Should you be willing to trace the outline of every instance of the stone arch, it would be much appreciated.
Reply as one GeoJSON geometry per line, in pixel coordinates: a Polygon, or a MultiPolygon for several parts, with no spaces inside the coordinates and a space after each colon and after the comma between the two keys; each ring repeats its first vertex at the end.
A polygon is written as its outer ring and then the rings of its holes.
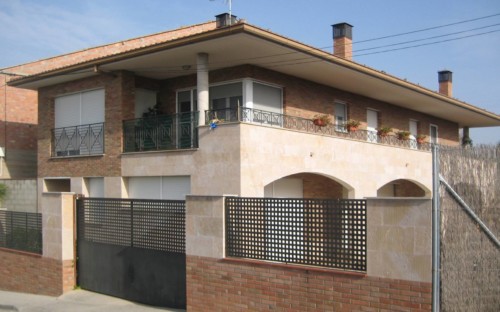
{"type": "Polygon", "coordinates": [[[422,184],[417,181],[406,179],[397,179],[389,182],[378,188],[377,193],[377,197],[414,197],[431,198],[431,191],[422,184]]]}
{"type": "Polygon", "coordinates": [[[282,177],[267,184],[264,188],[264,197],[300,197],[307,198],[332,199],[339,199],[354,198],[354,188],[345,182],[334,177],[328,176],[323,174],[310,172],[303,172],[282,177]],[[302,193],[299,196],[298,191],[294,191],[291,189],[297,189],[301,188],[302,193]],[[288,187],[289,192],[286,191],[288,187]]]}

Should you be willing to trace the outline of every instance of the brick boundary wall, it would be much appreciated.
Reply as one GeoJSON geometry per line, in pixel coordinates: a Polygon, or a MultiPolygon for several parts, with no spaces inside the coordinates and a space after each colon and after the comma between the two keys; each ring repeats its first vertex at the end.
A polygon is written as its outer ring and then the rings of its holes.
{"type": "Polygon", "coordinates": [[[186,260],[187,266],[187,311],[260,311],[264,310],[283,311],[431,311],[431,283],[373,277],[362,275],[331,272],[324,270],[310,270],[303,268],[287,268],[282,265],[225,260],[188,255],[186,260]]]}
{"type": "Polygon", "coordinates": [[[9,291],[29,293],[42,295],[59,296],[65,292],[73,289],[75,285],[75,273],[72,261],[60,261],[53,259],[43,257],[39,255],[12,250],[0,248],[0,289],[9,291]]]}

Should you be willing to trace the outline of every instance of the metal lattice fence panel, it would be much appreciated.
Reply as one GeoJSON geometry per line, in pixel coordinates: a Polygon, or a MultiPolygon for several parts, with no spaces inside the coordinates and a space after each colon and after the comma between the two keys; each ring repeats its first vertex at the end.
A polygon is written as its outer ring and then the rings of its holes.
{"type": "Polygon", "coordinates": [[[30,252],[40,254],[42,254],[42,215],[39,213],[19,212],[13,211],[0,211],[0,247],[1,247],[30,252]]]}
{"type": "Polygon", "coordinates": [[[285,199],[277,198],[252,198],[226,197],[226,250],[227,256],[280,262],[359,271],[366,271],[366,200],[285,199]]]}
{"type": "MultiPolygon", "coordinates": [[[[500,307],[500,251],[477,224],[448,192],[441,188],[441,307],[443,311],[498,311],[500,307]]],[[[497,238],[500,237],[500,168],[500,148],[493,146],[479,146],[475,147],[450,149],[441,148],[439,152],[440,172],[443,177],[497,238]]]]}
{"type": "Polygon", "coordinates": [[[78,203],[78,232],[79,238],[92,242],[157,250],[185,253],[185,201],[175,200],[114,199],[94,198],[79,198],[78,203]]]}

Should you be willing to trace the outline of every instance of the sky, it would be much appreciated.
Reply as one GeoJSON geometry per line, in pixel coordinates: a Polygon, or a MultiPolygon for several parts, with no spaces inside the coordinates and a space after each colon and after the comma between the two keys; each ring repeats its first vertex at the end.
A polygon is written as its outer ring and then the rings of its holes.
{"type": "MultiPolygon", "coordinates": [[[[353,25],[353,59],[357,62],[407,80],[433,90],[438,90],[437,71],[445,69],[453,71],[453,97],[500,115],[500,0],[413,0],[314,0],[231,0],[232,13],[249,23],[321,49],[332,51],[332,24],[346,22],[353,25]]],[[[74,51],[213,20],[215,15],[229,11],[229,0],[0,0],[0,69],[74,51]]],[[[500,144],[500,127],[493,128],[471,129],[471,138],[475,144],[500,144]]]]}

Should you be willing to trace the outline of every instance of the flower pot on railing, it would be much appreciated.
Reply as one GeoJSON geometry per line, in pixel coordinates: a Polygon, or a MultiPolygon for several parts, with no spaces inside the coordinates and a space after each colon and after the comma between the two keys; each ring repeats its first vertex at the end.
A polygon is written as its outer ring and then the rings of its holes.
{"type": "Polygon", "coordinates": [[[425,143],[425,140],[427,136],[425,135],[419,134],[421,135],[417,135],[416,140],[418,144],[421,144],[425,143]]]}
{"type": "Polygon", "coordinates": [[[360,125],[360,122],[356,120],[349,120],[349,121],[345,123],[345,127],[347,131],[352,132],[353,132],[357,131],[360,125]]]}
{"type": "Polygon", "coordinates": [[[398,139],[401,140],[405,141],[410,139],[410,137],[411,133],[408,131],[399,131],[397,134],[398,139]]]}
{"type": "Polygon", "coordinates": [[[390,127],[380,127],[377,131],[378,136],[383,137],[384,137],[388,136],[390,132],[392,132],[393,129],[390,127]]]}
{"type": "Polygon", "coordinates": [[[312,120],[314,125],[321,127],[323,127],[328,125],[331,123],[331,119],[329,115],[323,114],[325,115],[318,115],[314,116],[313,120],[312,120]]]}

